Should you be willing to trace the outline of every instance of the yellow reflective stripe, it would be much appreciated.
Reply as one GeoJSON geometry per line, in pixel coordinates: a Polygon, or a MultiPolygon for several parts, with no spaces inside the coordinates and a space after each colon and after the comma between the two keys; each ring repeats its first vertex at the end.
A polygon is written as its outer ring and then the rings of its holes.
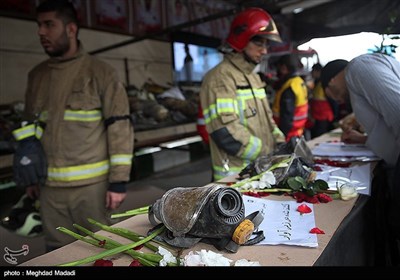
{"type": "Polygon", "coordinates": [[[89,164],[75,166],[67,167],[63,167],[59,168],[51,167],[48,168],[48,180],[53,181],[66,182],[70,182],[74,181],[94,178],[108,173],[109,169],[109,164],[108,159],[100,162],[89,164]]]}
{"type": "Polygon", "coordinates": [[[39,139],[42,137],[43,133],[43,129],[39,125],[33,124],[31,124],[20,128],[13,131],[12,132],[13,135],[16,140],[18,141],[34,136],[38,139],[39,139]]]}
{"type": "Polygon", "coordinates": [[[78,110],[65,110],[64,115],[64,120],[73,121],[85,121],[89,122],[92,121],[96,121],[101,120],[102,115],[100,110],[92,110],[88,111],[78,110]]]}
{"type": "Polygon", "coordinates": [[[235,175],[240,172],[243,168],[237,167],[230,167],[230,171],[226,171],[223,167],[215,165],[213,165],[213,169],[214,173],[213,174],[214,178],[218,180],[226,177],[229,176],[235,175]]]}
{"type": "Polygon", "coordinates": [[[33,124],[31,124],[20,128],[13,131],[12,132],[13,135],[16,140],[19,141],[32,136],[35,136],[35,125],[33,124]]]}
{"type": "Polygon", "coordinates": [[[39,117],[39,121],[46,122],[48,119],[48,111],[44,111],[40,113],[39,117]]]}
{"type": "Polygon", "coordinates": [[[218,98],[216,101],[217,112],[218,114],[225,113],[236,113],[238,112],[238,108],[237,101],[233,99],[228,99],[218,98]]]}
{"type": "Polygon", "coordinates": [[[254,93],[256,97],[257,98],[258,98],[262,99],[267,97],[266,93],[264,88],[260,88],[258,89],[254,89],[254,93]]]}
{"type": "Polygon", "coordinates": [[[243,154],[243,158],[252,160],[256,159],[259,154],[261,150],[262,144],[261,139],[258,138],[254,136],[250,136],[250,140],[243,154]]]}
{"type": "Polygon", "coordinates": [[[35,131],[36,138],[41,139],[41,138],[43,134],[43,128],[40,126],[36,126],[36,133],[35,131]]]}
{"type": "Polygon", "coordinates": [[[110,163],[111,161],[111,166],[120,165],[131,165],[133,156],[132,154],[115,154],[117,155],[112,155],[111,158],[110,163]]]}
{"type": "Polygon", "coordinates": [[[262,99],[266,98],[266,94],[264,88],[254,89],[253,90],[249,89],[237,89],[236,94],[238,99],[226,98],[217,98],[216,104],[212,104],[207,108],[203,110],[204,119],[206,124],[211,122],[214,119],[218,118],[218,116],[224,113],[234,113],[238,115],[240,119],[242,124],[246,125],[246,119],[243,114],[243,112],[246,107],[245,101],[254,98],[253,93],[256,98],[262,99]]]}
{"type": "Polygon", "coordinates": [[[206,124],[210,122],[214,119],[218,118],[218,116],[224,113],[234,113],[238,114],[239,113],[238,104],[236,100],[232,99],[223,99],[219,98],[221,99],[217,99],[216,104],[212,104],[207,108],[203,110],[204,119],[206,124]]]}
{"type": "Polygon", "coordinates": [[[261,99],[266,98],[266,94],[264,89],[262,88],[258,88],[260,89],[253,89],[253,91],[250,90],[252,89],[238,89],[237,91],[237,95],[238,99],[248,100],[253,98],[253,94],[254,92],[254,97],[261,99]]]}
{"type": "Polygon", "coordinates": [[[217,118],[217,113],[216,106],[217,105],[213,104],[208,108],[203,110],[203,114],[205,121],[206,125],[208,123],[212,120],[217,118]]]}

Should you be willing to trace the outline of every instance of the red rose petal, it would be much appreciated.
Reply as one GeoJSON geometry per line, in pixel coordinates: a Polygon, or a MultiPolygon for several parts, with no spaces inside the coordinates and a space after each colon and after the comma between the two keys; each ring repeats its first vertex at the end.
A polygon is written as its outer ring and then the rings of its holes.
{"type": "Polygon", "coordinates": [[[333,200],[332,199],[329,195],[323,193],[319,193],[317,196],[319,201],[322,203],[327,203],[333,200]]]}
{"type": "Polygon", "coordinates": [[[130,264],[129,266],[137,267],[138,266],[142,266],[142,265],[138,260],[134,259],[130,264]]]}
{"type": "Polygon", "coordinates": [[[113,262],[110,260],[99,259],[95,261],[93,265],[94,266],[113,266],[113,262]]]}
{"type": "Polygon", "coordinates": [[[297,211],[301,213],[302,214],[310,213],[312,212],[311,208],[304,204],[301,204],[301,205],[297,207],[297,211]]]}
{"type": "Polygon", "coordinates": [[[326,233],[322,230],[316,227],[312,229],[311,228],[310,233],[320,234],[324,234],[326,233]]]}
{"type": "Polygon", "coordinates": [[[270,195],[270,193],[266,192],[258,192],[258,195],[261,197],[265,197],[270,195]]]}
{"type": "Polygon", "coordinates": [[[313,171],[322,171],[322,168],[319,166],[315,165],[313,169],[315,170],[313,171]]]}
{"type": "Polygon", "coordinates": [[[133,248],[135,250],[139,250],[144,247],[144,244],[142,244],[133,248]]]}
{"type": "Polygon", "coordinates": [[[255,197],[261,197],[258,193],[254,192],[244,192],[243,195],[245,195],[255,197]]]}

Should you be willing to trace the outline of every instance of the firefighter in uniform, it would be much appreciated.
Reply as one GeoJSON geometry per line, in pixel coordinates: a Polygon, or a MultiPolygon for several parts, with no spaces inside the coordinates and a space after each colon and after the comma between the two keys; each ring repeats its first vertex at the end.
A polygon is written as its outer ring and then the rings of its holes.
{"type": "Polygon", "coordinates": [[[76,223],[93,230],[97,230],[87,222],[87,217],[109,224],[110,211],[118,208],[126,196],[125,184],[130,178],[133,149],[133,127],[131,122],[127,95],[123,85],[118,79],[116,71],[109,65],[87,54],[77,36],[79,31],[75,9],[69,1],[44,1],[37,8],[38,33],[42,46],[50,58],[33,68],[29,74],[26,94],[25,123],[13,132],[18,144],[14,158],[14,175],[17,185],[26,188],[27,194],[31,197],[40,199],[40,213],[43,223],[47,251],[66,245],[74,239],[58,231],[57,227],[61,226],[72,229],[72,224],[76,223]]]}
{"type": "Polygon", "coordinates": [[[296,73],[297,68],[294,59],[289,55],[285,55],[280,57],[277,63],[277,67],[278,71],[281,75],[281,85],[275,94],[275,97],[272,108],[274,119],[283,133],[286,135],[286,141],[295,136],[299,137],[303,135],[308,117],[308,91],[304,80],[298,75],[296,73]]]}
{"type": "Polygon", "coordinates": [[[276,25],[270,15],[261,8],[248,8],[237,15],[232,22],[229,33],[223,61],[207,73],[203,81],[200,94],[200,99],[207,131],[210,136],[210,149],[213,168],[214,180],[218,180],[224,177],[236,174],[260,155],[265,155],[273,151],[278,139],[285,141],[283,135],[273,120],[271,110],[269,106],[265,89],[265,84],[254,70],[261,61],[263,55],[267,53],[267,40],[281,41],[276,25]]]}

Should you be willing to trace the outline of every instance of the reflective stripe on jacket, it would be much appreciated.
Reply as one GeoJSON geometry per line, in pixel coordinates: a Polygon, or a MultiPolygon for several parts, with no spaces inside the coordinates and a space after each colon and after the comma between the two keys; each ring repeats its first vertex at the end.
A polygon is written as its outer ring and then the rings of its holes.
{"type": "Polygon", "coordinates": [[[124,87],[117,77],[117,72],[107,64],[87,54],[81,49],[75,58],[65,61],[61,61],[54,58],[49,59],[35,67],[29,74],[26,96],[26,104],[25,119],[30,120],[38,119],[46,124],[41,141],[46,154],[49,167],[46,185],[63,187],[74,186],[82,186],[106,180],[113,182],[129,181],[131,169],[133,150],[133,128],[129,119],[119,120],[106,128],[104,122],[109,117],[130,115],[127,95],[124,87]]]}
{"type": "Polygon", "coordinates": [[[305,125],[307,121],[308,115],[308,103],[307,94],[308,96],[307,88],[303,79],[298,76],[294,76],[296,77],[289,78],[276,93],[274,101],[272,108],[274,119],[279,127],[280,121],[281,99],[282,95],[287,89],[291,89],[295,96],[294,113],[292,127],[286,135],[287,142],[291,137],[295,136],[299,136],[303,135],[305,125]]]}
{"type": "Polygon", "coordinates": [[[240,172],[246,165],[259,156],[268,154],[273,150],[275,142],[272,132],[276,126],[272,118],[272,112],[269,106],[263,83],[258,74],[253,72],[255,65],[246,61],[241,53],[231,53],[225,55],[224,60],[218,65],[207,73],[203,81],[200,94],[201,104],[207,130],[210,136],[210,148],[215,180],[240,172]]]}

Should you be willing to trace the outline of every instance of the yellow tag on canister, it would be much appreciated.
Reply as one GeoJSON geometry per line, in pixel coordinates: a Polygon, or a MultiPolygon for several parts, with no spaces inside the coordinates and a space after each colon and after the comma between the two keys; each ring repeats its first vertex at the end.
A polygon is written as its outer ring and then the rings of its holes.
{"type": "Polygon", "coordinates": [[[248,219],[245,219],[237,226],[232,236],[232,240],[236,243],[240,245],[241,245],[248,241],[250,238],[255,229],[254,226],[253,222],[248,219]]]}

